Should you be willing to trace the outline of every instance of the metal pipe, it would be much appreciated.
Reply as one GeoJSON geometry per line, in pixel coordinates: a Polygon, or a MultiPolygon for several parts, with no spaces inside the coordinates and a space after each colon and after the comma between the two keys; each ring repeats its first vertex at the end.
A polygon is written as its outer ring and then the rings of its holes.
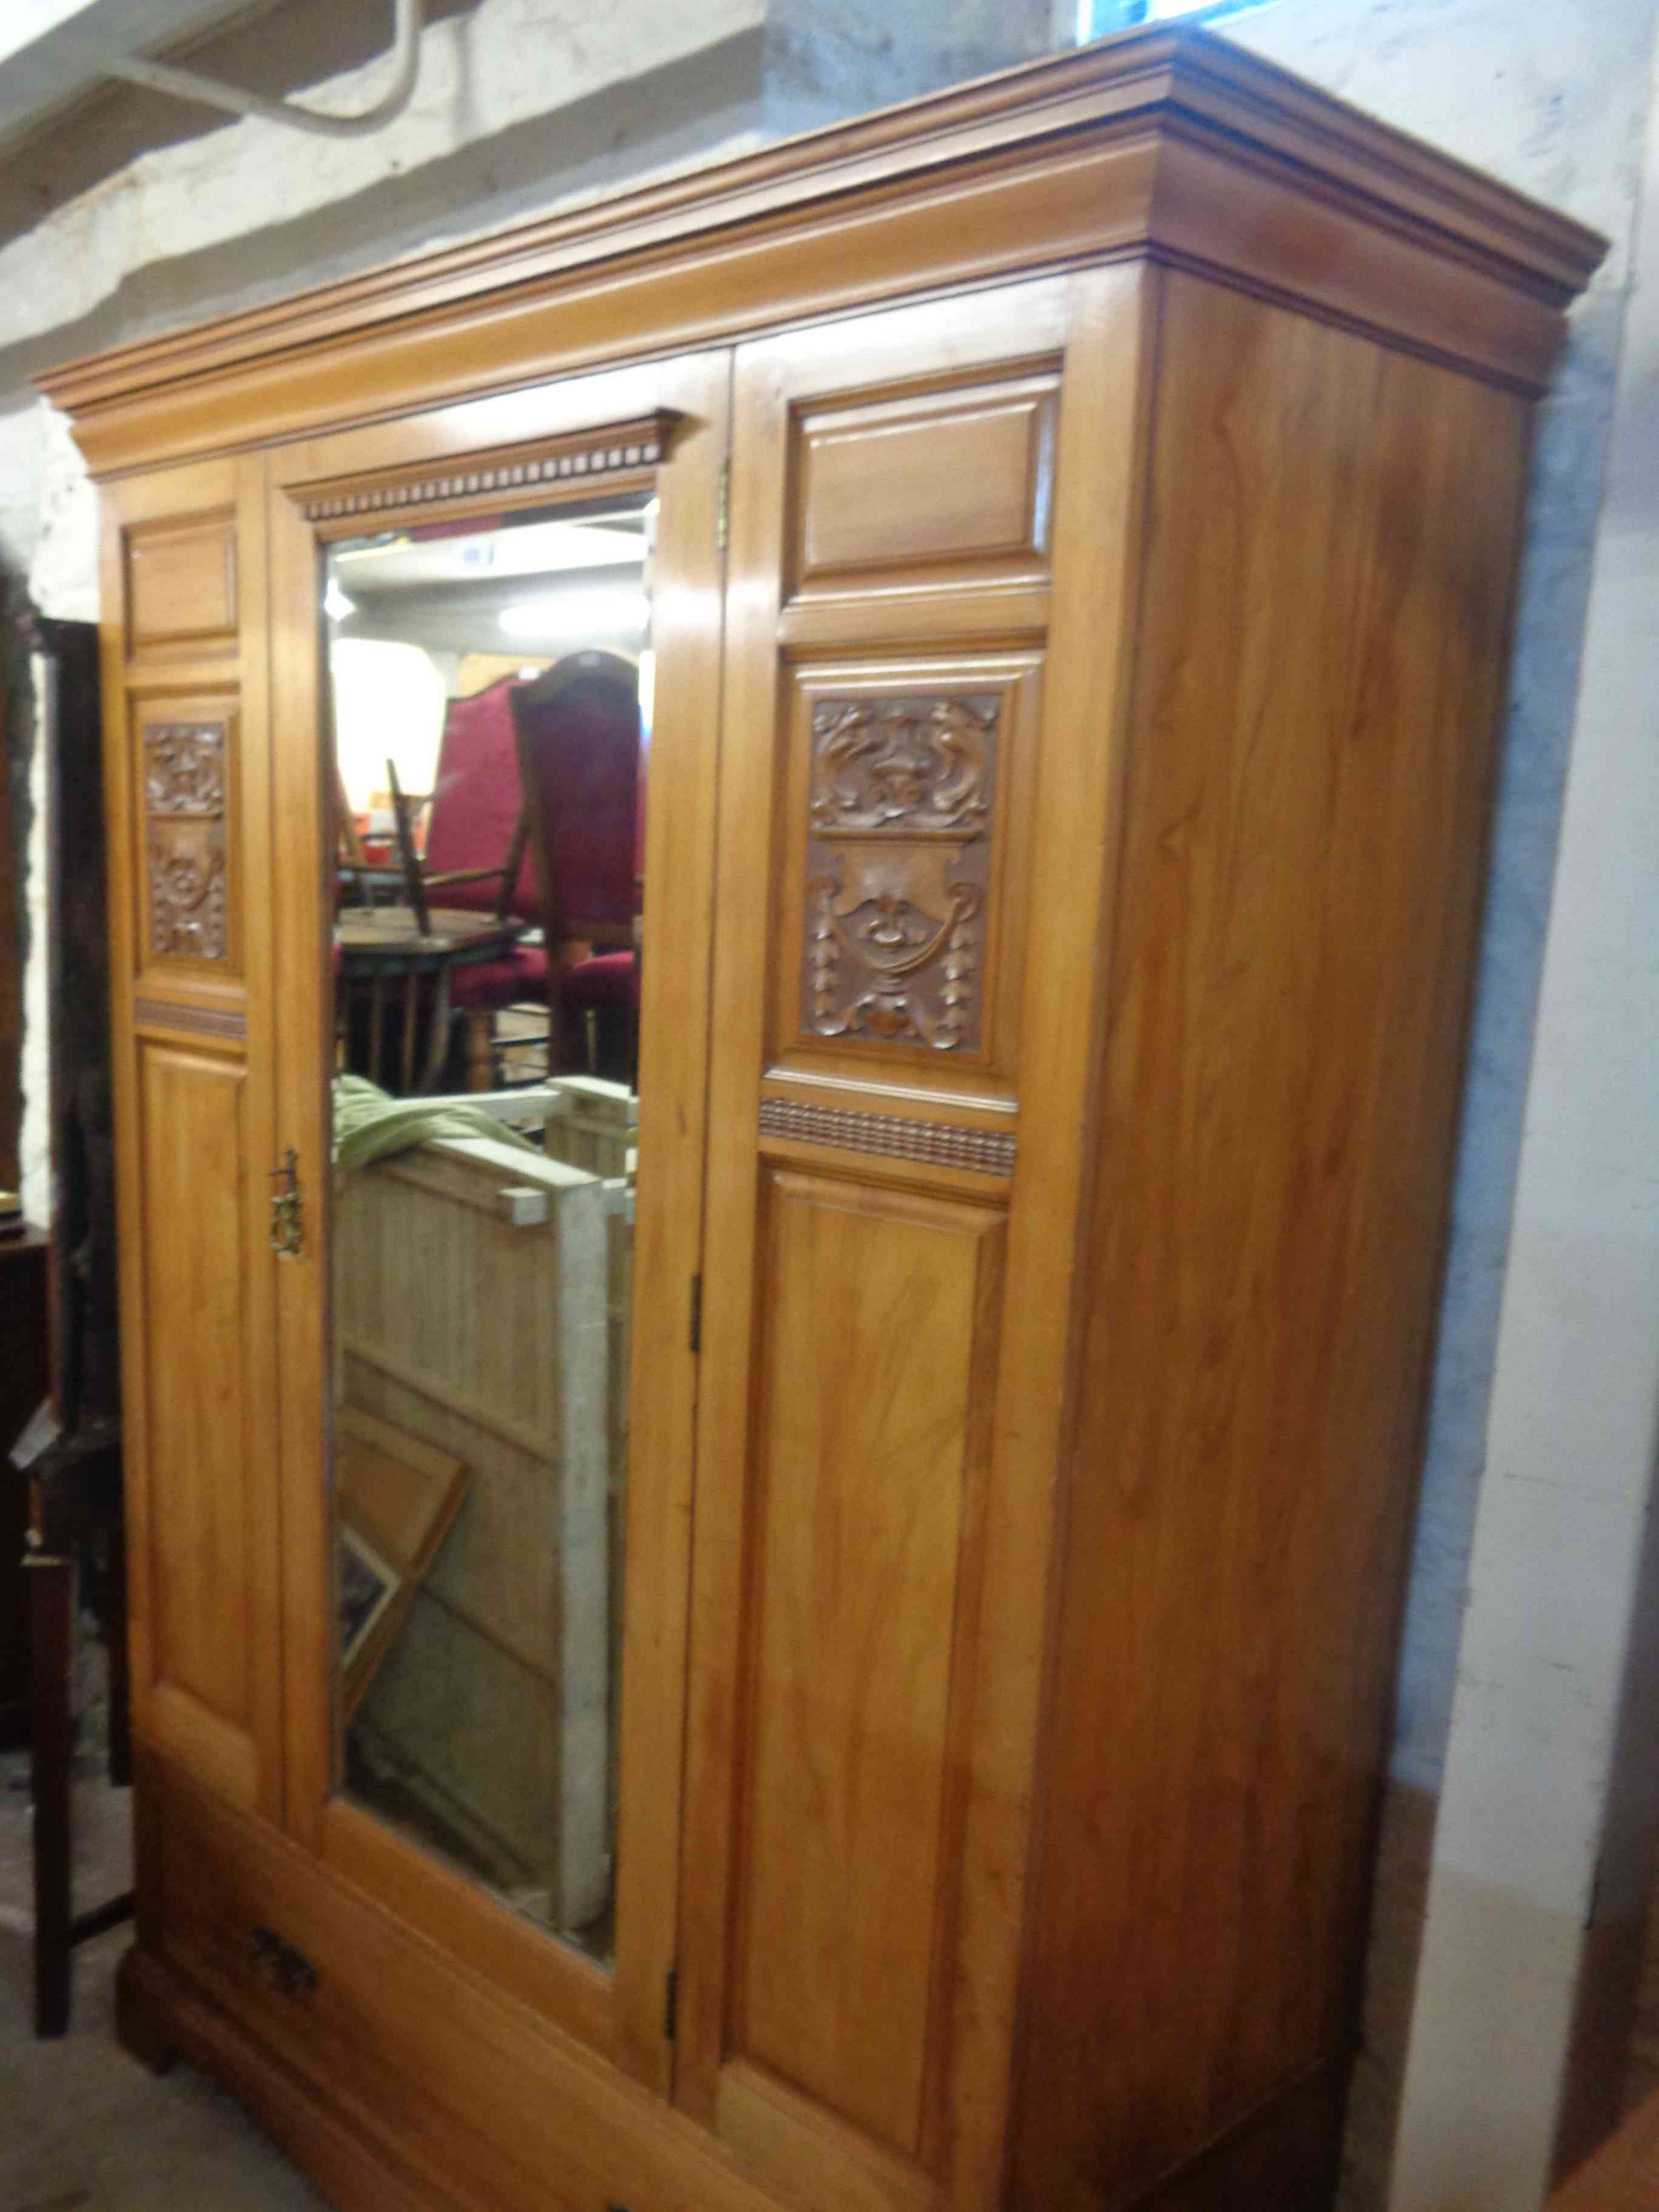
{"type": "Polygon", "coordinates": [[[392,81],[385,94],[370,108],[356,114],[332,114],[283,100],[272,100],[187,70],[131,57],[108,64],[108,75],[239,115],[258,118],[335,138],[368,135],[393,120],[408,106],[417,81],[424,0],[394,0],[395,26],[392,54],[396,64],[392,81]]]}

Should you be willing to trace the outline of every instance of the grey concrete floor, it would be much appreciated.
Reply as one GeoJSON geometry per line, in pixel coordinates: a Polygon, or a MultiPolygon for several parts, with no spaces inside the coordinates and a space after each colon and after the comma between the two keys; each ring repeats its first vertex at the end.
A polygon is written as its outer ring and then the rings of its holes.
{"type": "MultiPolygon", "coordinates": [[[[158,2079],[119,2049],[113,2037],[113,1975],[131,1930],[123,1927],[81,1948],[76,1957],[71,2032],[62,2041],[38,2042],[32,2032],[32,1889],[27,1759],[0,1753],[0,2212],[227,2212],[232,2207],[263,2212],[322,2212],[323,2200],[223,2091],[182,2063],[158,2079]]],[[[90,1757],[77,1777],[75,1807],[76,1910],[87,1909],[127,1886],[130,1876],[129,1793],[111,1789],[90,1757]]]]}

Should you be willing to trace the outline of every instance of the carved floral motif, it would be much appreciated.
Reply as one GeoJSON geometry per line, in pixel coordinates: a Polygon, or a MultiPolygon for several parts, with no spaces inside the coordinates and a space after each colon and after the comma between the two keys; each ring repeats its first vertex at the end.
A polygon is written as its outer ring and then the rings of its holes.
{"type": "Polygon", "coordinates": [[[804,984],[808,1030],[819,1038],[857,1037],[949,1050],[977,1048],[982,1017],[983,918],[988,889],[1000,698],[994,695],[822,700],[814,707],[804,984]]]}
{"type": "Polygon", "coordinates": [[[151,953],[223,961],[228,957],[226,872],[226,725],[223,721],[146,725],[143,733],[151,953]]]}
{"type": "Polygon", "coordinates": [[[991,759],[997,720],[997,700],[957,698],[820,701],[813,718],[814,779],[811,812],[814,829],[821,832],[897,828],[941,830],[981,825],[988,817],[991,759]]]}

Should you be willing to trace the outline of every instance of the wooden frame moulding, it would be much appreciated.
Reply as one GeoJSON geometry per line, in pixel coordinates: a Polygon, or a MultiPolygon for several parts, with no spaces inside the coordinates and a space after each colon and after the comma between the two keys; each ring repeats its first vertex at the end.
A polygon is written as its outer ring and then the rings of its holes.
{"type": "Polygon", "coordinates": [[[670,353],[893,299],[1127,255],[1184,264],[1533,392],[1544,388],[1559,343],[1562,313],[1605,251],[1596,235],[1206,33],[1170,28],[1127,34],[750,155],[186,331],[140,342],[52,372],[40,386],[70,416],[95,474],[114,473],[496,391],[647,349],[670,353]]]}
{"type": "Polygon", "coordinates": [[[635,1391],[625,1626],[621,1875],[613,1972],[522,1922],[334,1792],[336,1674],[327,1595],[328,1209],[325,1174],[308,1171],[308,1253],[279,1268],[289,1832],[433,1940],[470,1958],[509,1993],[661,2094],[670,2086],[663,1995],[673,1959],[678,1828],[678,1795],[695,1369],[685,1328],[687,1283],[700,1249],[708,978],[699,958],[711,909],[720,600],[716,513],[728,434],[729,361],[718,353],[631,368],[295,445],[270,455],[275,823],[280,850],[319,857],[277,880],[276,933],[283,967],[278,1109],[283,1135],[309,1163],[327,1161],[326,1039],[330,1033],[324,782],[317,707],[322,676],[316,605],[319,550],[379,512],[492,513],[580,500],[588,488],[660,488],[653,636],[659,663],[677,672],[659,693],[647,834],[643,1034],[653,1055],[641,1073],[635,1371],[653,1382],[635,1391]]]}
{"type": "MultiPolygon", "coordinates": [[[[871,317],[738,356],[726,728],[744,744],[723,778],[714,1066],[699,1463],[733,1469],[746,1464],[755,1409],[750,1363],[758,1249],[754,1139],[758,1120],[766,1169],[1011,1206],[994,1372],[1020,1380],[988,1407],[989,1468],[974,1547],[981,1581],[963,1665],[963,1729],[973,1749],[939,1954],[950,1999],[935,2017],[919,2160],[872,2154],[847,2128],[727,2051],[731,1964],[726,1951],[738,1753],[729,1718],[744,1666],[732,1625],[743,1617],[744,1486],[728,1479],[700,1495],[694,1576],[677,2100],[799,2189],[810,2171],[812,2203],[865,2205],[920,2195],[953,2212],[993,2212],[1002,2162],[1020,1972],[1018,1914],[1033,1804],[1052,1515],[1072,1353],[1064,1316],[1084,1209],[1086,1114],[1103,1012],[1097,942],[1110,917],[1117,797],[1138,573],[1146,422],[1159,297],[1157,271],[1119,266],[1030,286],[1034,316],[1000,340],[967,301],[871,317]],[[1018,1109],[983,1082],[955,1091],[940,1059],[825,1072],[815,1097],[813,1072],[766,1065],[778,979],[754,949],[773,939],[770,883],[782,875],[772,777],[754,753],[772,744],[781,662],[791,659],[781,618],[782,439],[791,395],[831,393],[967,378],[972,362],[1023,356],[1026,344],[1066,356],[1058,426],[1056,536],[1085,550],[1056,577],[1047,635],[1024,883],[1067,884],[1068,918],[1022,980],[1018,1109]],[[779,1104],[797,1097],[928,1126],[946,1120],[1005,1151],[1018,1138],[1013,1175],[854,1152],[780,1132],[779,1104]],[[1079,714],[1099,742],[1077,743],[1079,714]]],[[[880,597],[839,608],[849,645],[880,597]]],[[[915,601],[921,634],[950,593],[915,601]]]]}
{"type": "Polygon", "coordinates": [[[201,463],[112,489],[102,500],[100,569],[106,612],[101,640],[106,801],[108,820],[111,1020],[122,1310],[131,1682],[136,1732],[217,1777],[230,1799],[277,1820],[283,1811],[282,1682],[267,1656],[280,1648],[279,1555],[272,1299],[266,1245],[270,1165],[275,1163],[270,841],[265,802],[270,729],[265,607],[266,559],[264,468],[257,460],[201,463]],[[233,1165],[240,1254],[241,1448],[228,1462],[239,1473],[245,1682],[240,1704],[223,1689],[173,1680],[155,1556],[171,1518],[155,1494],[161,1482],[192,1480],[181,1462],[156,1466],[150,1436],[165,1394],[180,1388],[178,1358],[189,1356],[194,1332],[175,1324],[179,1346],[159,1363],[148,1319],[154,1283],[145,1237],[145,1086],[157,1067],[205,1100],[226,1085],[240,1157],[233,1165]],[[213,698],[238,724],[240,761],[229,796],[236,964],[153,957],[142,933],[138,728],[143,701],[213,698]],[[184,652],[161,667],[130,630],[131,536],[168,530],[178,517],[213,519],[234,551],[229,568],[229,627],[204,660],[184,652]]]}

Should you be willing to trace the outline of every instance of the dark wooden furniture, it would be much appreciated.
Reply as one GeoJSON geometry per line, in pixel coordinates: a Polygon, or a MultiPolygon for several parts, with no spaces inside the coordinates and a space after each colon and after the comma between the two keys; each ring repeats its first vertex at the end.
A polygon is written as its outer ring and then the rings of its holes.
{"type": "MultiPolygon", "coordinates": [[[[27,1662],[21,1566],[27,1507],[25,1487],[13,1478],[4,1455],[46,1389],[46,1302],[44,1250],[39,1239],[0,1238],[0,1749],[26,1741],[27,1662]]],[[[0,1191],[13,1194],[18,1182],[21,1094],[19,1074],[22,993],[21,952],[17,927],[19,908],[15,854],[21,842],[21,826],[12,820],[5,721],[6,684],[0,683],[0,1191]]],[[[0,675],[12,653],[25,647],[9,623],[0,641],[0,675]]],[[[0,615],[6,608],[9,587],[0,579],[0,615]]]]}
{"type": "Polygon", "coordinates": [[[131,1783],[121,1438],[118,1422],[84,1420],[77,1434],[54,1446],[30,1468],[31,1523],[24,1571],[30,1641],[30,1732],[33,1864],[35,2029],[42,2038],[63,2036],[70,2023],[71,1957],[75,1946],[133,1917],[134,1896],[130,1889],[78,1914],[73,1910],[71,1807],[75,1728],[75,1652],[83,1565],[94,1563],[90,1599],[109,1657],[109,1771],[112,1783],[131,1783]]]}
{"type": "MultiPolygon", "coordinates": [[[[129,2036],[181,2047],[235,2084],[343,2206],[819,2212],[1315,2212],[1328,2202],[1355,2014],[1533,413],[1601,240],[1218,40],[1161,30],[1102,45],[50,377],[101,480],[129,1364],[143,1916],[120,1984],[129,2036]],[[327,787],[317,580],[333,538],[594,496],[652,497],[654,689],[647,842],[614,1926],[596,1958],[435,1861],[341,1788],[332,1590],[327,787]],[[264,1176],[291,1147],[316,1233],[285,1258],[264,1243],[264,1176]],[[184,902],[201,873],[217,885],[212,931],[184,902]],[[182,884],[143,866],[163,834],[182,884]]],[[[544,1353],[552,1322],[500,1315],[487,1416],[544,1353]]],[[[482,1528],[480,1485],[449,1557],[482,1528]]]]}
{"type": "Polygon", "coordinates": [[[1646,2098],[1606,2144],[1551,2196],[1547,2212],[1659,2212],[1659,2091],[1646,2098]]]}
{"type": "Polygon", "coordinates": [[[115,1784],[131,1781],[112,1110],[111,1101],[106,850],[96,626],[31,617],[27,632],[42,672],[40,738],[46,760],[47,946],[53,1215],[51,1235],[51,1399],[58,1438],[28,1466],[29,1552],[24,1575],[30,1650],[29,1730],[34,1810],[35,2020],[39,2035],[63,2035],[68,2025],[73,1946],[131,1916],[131,1892],[77,1915],[72,1905],[70,1819],[76,1620],[83,1599],[91,1605],[108,1656],[108,1766],[115,1784]]]}
{"type": "Polygon", "coordinates": [[[29,627],[43,671],[40,741],[46,750],[49,1050],[51,1060],[51,1151],[53,1181],[53,1397],[64,1434],[72,1438],[88,1423],[105,1434],[121,1412],[120,1332],[111,1056],[107,868],[96,625],[34,617],[29,627]]]}
{"type": "Polygon", "coordinates": [[[19,1237],[0,1241],[0,1749],[16,1748],[28,1741],[28,1635],[22,1565],[28,1521],[28,1492],[26,1480],[11,1467],[8,1455],[46,1393],[49,1382],[47,1239],[33,1229],[19,1237]]]}
{"type": "Polygon", "coordinates": [[[6,625],[0,635],[0,1192],[15,1192],[21,1178],[19,1152],[21,1119],[21,1056],[22,1023],[22,947],[20,931],[21,910],[20,878],[26,840],[24,824],[15,817],[12,801],[14,765],[8,744],[7,711],[13,656],[26,649],[8,613],[15,587],[0,577],[0,618],[6,625]]]}

